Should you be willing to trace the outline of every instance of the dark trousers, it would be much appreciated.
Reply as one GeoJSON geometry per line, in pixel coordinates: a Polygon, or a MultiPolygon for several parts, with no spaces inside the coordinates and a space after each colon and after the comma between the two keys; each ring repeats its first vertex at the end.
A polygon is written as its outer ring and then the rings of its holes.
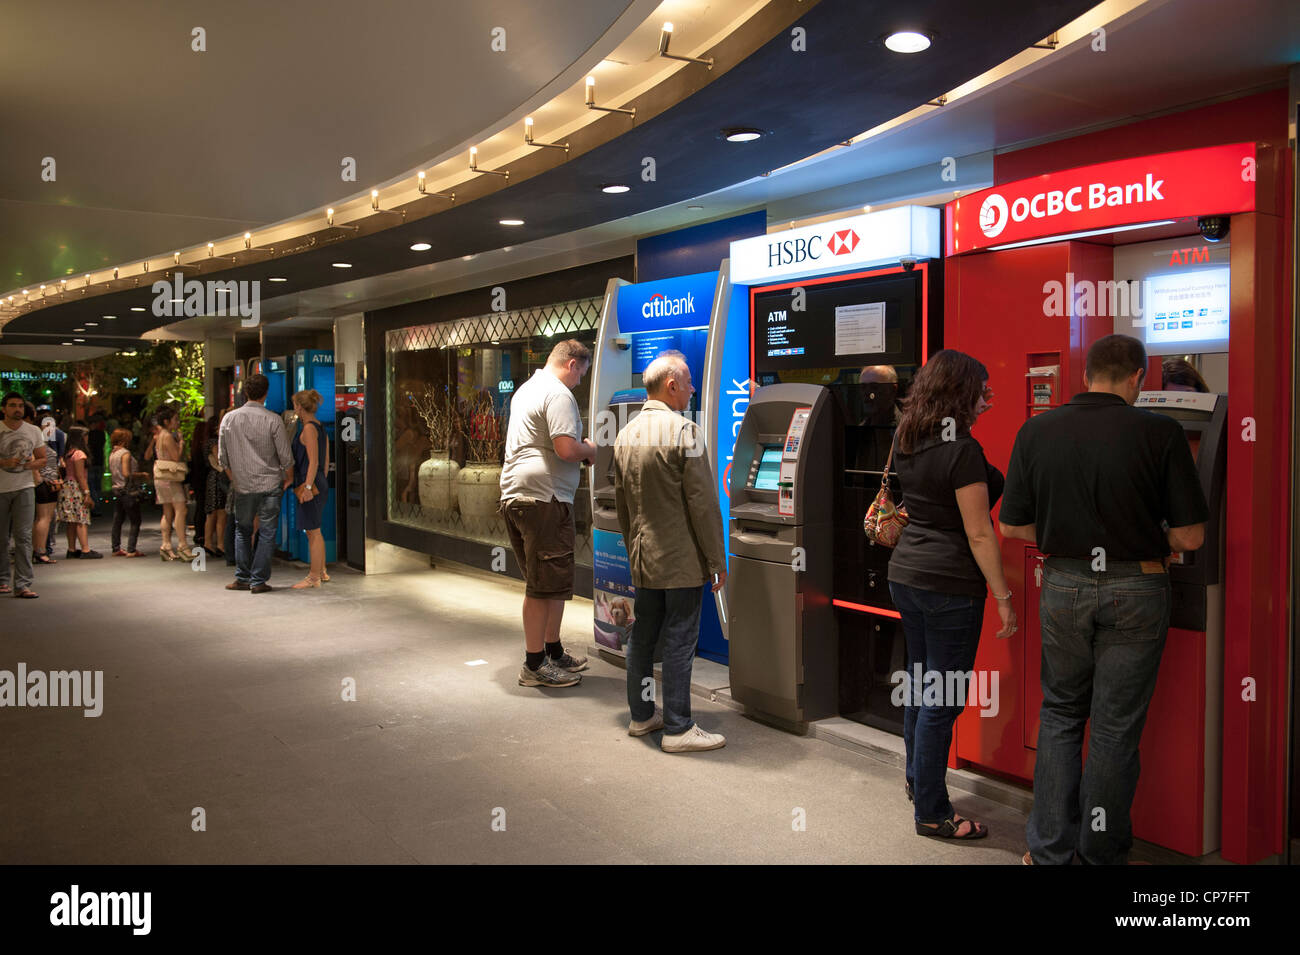
{"type": "Polygon", "coordinates": [[[1040,607],[1042,642],[1041,679],[1043,694],[1036,757],[1034,803],[1025,832],[1035,864],[1069,864],[1076,853],[1084,864],[1125,864],[1132,842],[1130,811],[1140,772],[1139,745],[1168,630],[1171,600],[1167,573],[1143,574],[1138,564],[1112,562],[1105,573],[1092,572],[1089,561],[1051,558],[1045,562],[1040,607]],[[1087,764],[1081,762],[1084,732],[1091,719],[1087,764]]]}
{"type": "Polygon", "coordinates": [[[136,551],[141,518],[139,498],[135,492],[125,490],[116,492],[115,510],[111,536],[112,548],[115,552],[120,549],[122,529],[124,522],[129,522],[128,545],[126,549],[128,553],[136,551]]]}
{"type": "Polygon", "coordinates": [[[972,672],[983,619],[985,598],[931,591],[891,582],[890,592],[901,616],[907,646],[904,703],[904,736],[906,752],[906,777],[913,790],[915,821],[934,825],[954,816],[946,784],[946,772],[954,722],[966,704],[965,694],[950,695],[949,688],[966,685],[948,675],[972,672]],[[945,690],[938,694],[924,692],[932,680],[945,690]],[[916,684],[916,665],[920,664],[922,684],[916,684]]]}
{"type": "Polygon", "coordinates": [[[256,492],[232,494],[231,508],[235,526],[236,581],[254,586],[267,583],[271,574],[280,509],[283,492],[278,490],[262,493],[256,492]],[[253,525],[255,516],[259,522],[259,528],[254,542],[253,525]]]}
{"type": "Polygon", "coordinates": [[[627,697],[632,720],[643,722],[652,718],[654,711],[653,663],[656,645],[662,641],[663,713],[665,734],[675,735],[687,732],[694,724],[691,714],[690,695],[692,668],[698,636],[704,588],[657,589],[637,587],[634,606],[635,619],[626,652],[627,697]]]}

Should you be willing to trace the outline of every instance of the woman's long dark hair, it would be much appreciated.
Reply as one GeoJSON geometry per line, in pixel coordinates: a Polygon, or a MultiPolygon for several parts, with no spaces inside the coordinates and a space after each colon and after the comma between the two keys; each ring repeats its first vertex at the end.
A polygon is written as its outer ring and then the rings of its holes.
{"type": "Polygon", "coordinates": [[[946,418],[954,419],[957,433],[969,431],[976,417],[975,408],[988,377],[987,368],[975,358],[960,351],[945,349],[933,355],[917,373],[903,402],[903,413],[897,429],[898,451],[911,454],[924,440],[941,434],[946,418]]]}
{"type": "Polygon", "coordinates": [[[65,450],[65,456],[75,450],[79,450],[88,455],[88,439],[89,429],[83,426],[75,425],[68,429],[65,450]]]}

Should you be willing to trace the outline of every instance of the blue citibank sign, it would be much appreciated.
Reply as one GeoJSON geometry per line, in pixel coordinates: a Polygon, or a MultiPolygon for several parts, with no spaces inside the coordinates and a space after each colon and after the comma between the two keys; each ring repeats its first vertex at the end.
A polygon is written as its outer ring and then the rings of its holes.
{"type": "Polygon", "coordinates": [[[618,327],[622,334],[700,327],[706,327],[709,323],[718,274],[714,271],[620,287],[618,295],[618,327]]]}

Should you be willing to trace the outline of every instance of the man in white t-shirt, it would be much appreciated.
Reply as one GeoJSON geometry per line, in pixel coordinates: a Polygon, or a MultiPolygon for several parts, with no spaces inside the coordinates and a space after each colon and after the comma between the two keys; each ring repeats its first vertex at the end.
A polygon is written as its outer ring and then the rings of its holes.
{"type": "Polygon", "coordinates": [[[33,578],[32,528],[35,515],[35,476],[45,464],[46,456],[45,438],[40,429],[24,420],[26,401],[20,393],[12,392],[5,395],[3,402],[4,419],[0,426],[0,534],[0,594],[13,594],[21,598],[34,598],[38,595],[31,589],[33,578]],[[8,549],[11,535],[15,546],[15,569],[11,588],[8,549]]]}
{"type": "Polygon", "coordinates": [[[578,673],[589,665],[586,657],[565,652],[559,637],[565,602],[572,597],[574,578],[574,542],[573,499],[579,484],[581,464],[595,462],[595,443],[583,439],[580,409],[572,392],[591,365],[591,352],[584,344],[570,338],[554,346],[546,366],[516,390],[511,402],[501,486],[501,513],[526,584],[523,613],[527,657],[519,677],[519,685],[560,687],[576,685],[582,680],[578,673]]]}

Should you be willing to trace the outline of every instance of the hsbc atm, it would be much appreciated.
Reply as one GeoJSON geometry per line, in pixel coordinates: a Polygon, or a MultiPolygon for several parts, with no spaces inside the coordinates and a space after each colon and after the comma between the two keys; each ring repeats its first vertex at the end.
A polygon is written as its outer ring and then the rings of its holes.
{"type": "Polygon", "coordinates": [[[814,384],[792,383],[761,387],[751,399],[738,436],[730,479],[731,515],[729,526],[730,571],[728,585],[733,638],[730,655],[731,694],[748,708],[793,723],[806,723],[838,713],[838,634],[832,604],[836,455],[827,451],[837,446],[838,406],[828,389],[814,384]]]}

